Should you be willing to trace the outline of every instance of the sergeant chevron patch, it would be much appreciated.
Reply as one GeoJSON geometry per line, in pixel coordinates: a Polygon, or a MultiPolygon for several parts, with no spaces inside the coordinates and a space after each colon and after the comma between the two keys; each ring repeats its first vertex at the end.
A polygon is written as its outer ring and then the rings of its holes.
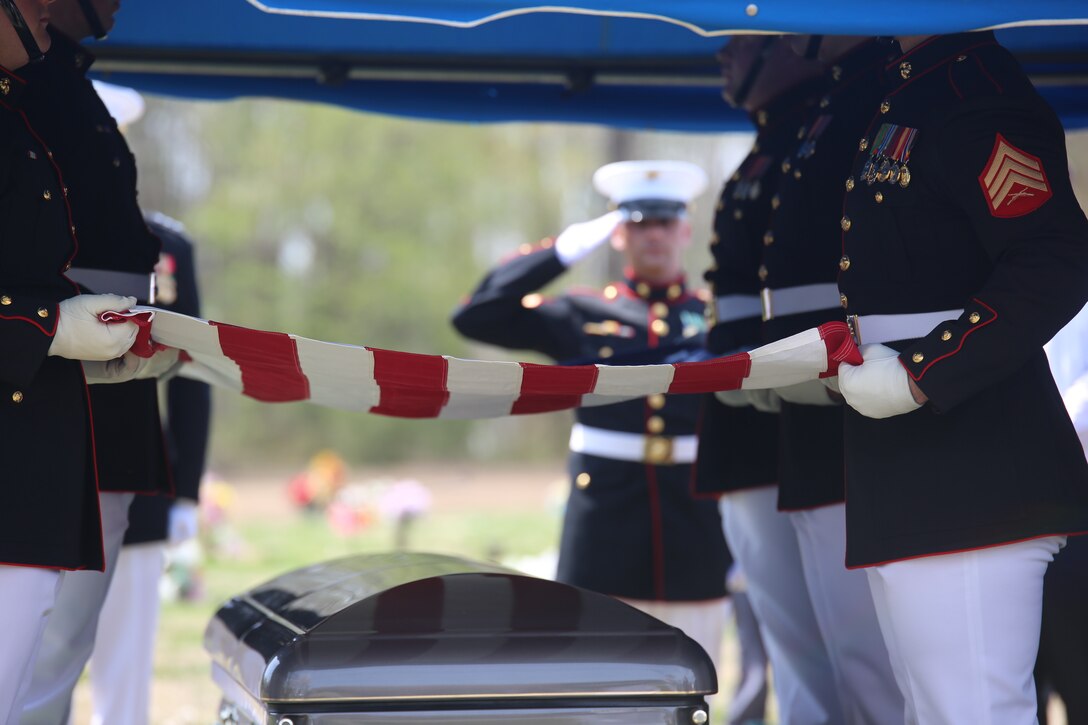
{"type": "Polygon", "coordinates": [[[992,215],[999,218],[1011,218],[1025,215],[1041,207],[1053,195],[1040,158],[1015,147],[998,132],[989,161],[978,178],[992,215]]]}

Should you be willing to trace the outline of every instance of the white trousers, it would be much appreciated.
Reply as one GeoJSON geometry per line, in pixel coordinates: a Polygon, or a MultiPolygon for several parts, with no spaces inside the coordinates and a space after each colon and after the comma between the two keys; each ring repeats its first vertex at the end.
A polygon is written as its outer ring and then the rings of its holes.
{"type": "Polygon", "coordinates": [[[884,643],[865,572],[860,570],[848,570],[845,565],[846,545],[845,504],[837,504],[788,514],[797,534],[808,591],[829,657],[846,723],[850,725],[886,725],[904,722],[904,699],[897,686],[887,649],[884,643]]]}
{"type": "Polygon", "coordinates": [[[758,621],[772,669],[781,725],[826,725],[843,723],[844,719],[830,660],[812,606],[804,575],[797,535],[788,515],[777,510],[777,487],[770,486],[726,494],[720,501],[724,531],[733,556],[745,572],[749,599],[758,621]]]}
{"type": "Polygon", "coordinates": [[[624,602],[682,631],[705,650],[713,662],[716,672],[719,667],[725,621],[731,615],[731,601],[727,598],[703,601],[657,601],[637,600],[622,598],[624,602]]]}
{"type": "Polygon", "coordinates": [[[739,651],[739,677],[726,714],[726,722],[730,725],[743,725],[754,722],[761,722],[765,719],[768,690],[768,660],[759,629],[759,624],[745,590],[731,592],[739,651]]]}
{"type": "Polygon", "coordinates": [[[61,578],[60,572],[50,569],[31,567],[0,565],[0,725],[13,725],[17,723],[47,620],[55,601],[61,578]]]}
{"type": "Polygon", "coordinates": [[[114,574],[98,622],[97,633],[90,665],[90,679],[93,706],[91,725],[147,725],[150,717],[150,700],[156,632],[159,618],[159,585],[165,565],[166,541],[124,546],[117,560],[114,574]]]}
{"type": "Polygon", "coordinates": [[[897,681],[906,699],[906,725],[1033,725],[1038,722],[1033,674],[1040,636],[1043,579],[1048,565],[1066,539],[1055,536],[978,550],[901,561],[866,569],[879,621],[888,648],[897,681]]]}
{"type": "Polygon", "coordinates": [[[63,725],[68,722],[73,690],[92,652],[99,613],[107,592],[128,523],[128,508],[135,494],[129,493],[99,493],[106,568],[104,572],[90,571],[65,572],[62,576],[54,609],[48,619],[20,720],[21,725],[63,725]]]}

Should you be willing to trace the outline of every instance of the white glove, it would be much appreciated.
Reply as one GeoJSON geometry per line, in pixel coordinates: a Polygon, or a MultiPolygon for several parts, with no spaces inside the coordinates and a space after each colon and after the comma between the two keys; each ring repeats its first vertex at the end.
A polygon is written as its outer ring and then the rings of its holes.
{"type": "Polygon", "coordinates": [[[860,349],[864,362],[857,366],[841,363],[839,369],[839,388],[848,405],[867,417],[880,419],[911,412],[922,406],[915,400],[910,390],[908,373],[898,360],[899,352],[880,344],[863,345],[860,349]]]}
{"type": "Polygon", "coordinates": [[[777,394],[774,389],[751,389],[745,391],[750,405],[758,411],[766,413],[779,413],[781,409],[781,399],[777,394]]]}
{"type": "Polygon", "coordinates": [[[840,401],[833,400],[829,393],[829,388],[818,379],[813,380],[775,389],[775,393],[783,400],[790,403],[813,406],[826,406],[839,405],[840,401]]]}
{"type": "Polygon", "coordinates": [[[740,389],[732,390],[715,391],[714,394],[718,401],[727,406],[737,408],[750,406],[750,402],[747,395],[747,391],[740,389]]]}
{"type": "Polygon", "coordinates": [[[199,527],[199,514],[197,502],[187,499],[178,498],[173,504],[169,512],[168,533],[168,544],[173,545],[180,544],[196,537],[199,527]]]}
{"type": "Polygon", "coordinates": [[[565,266],[570,266],[584,257],[610,238],[620,223],[626,220],[626,213],[619,210],[615,210],[588,222],[577,223],[569,226],[556,238],[554,248],[559,259],[565,266]]]}
{"type": "Polygon", "coordinates": [[[88,384],[112,384],[150,378],[168,378],[173,376],[181,364],[179,360],[179,350],[171,348],[154,353],[151,358],[141,358],[129,352],[118,358],[106,361],[82,361],[85,377],[88,384]]]}
{"type": "Polygon", "coordinates": [[[109,294],[92,295],[88,294],[65,299],[59,303],[59,314],[54,338],[48,351],[49,355],[79,360],[108,361],[118,358],[132,346],[138,333],[138,326],[131,322],[106,324],[97,319],[100,313],[108,311],[128,311],[136,302],[135,297],[125,297],[109,294]]]}

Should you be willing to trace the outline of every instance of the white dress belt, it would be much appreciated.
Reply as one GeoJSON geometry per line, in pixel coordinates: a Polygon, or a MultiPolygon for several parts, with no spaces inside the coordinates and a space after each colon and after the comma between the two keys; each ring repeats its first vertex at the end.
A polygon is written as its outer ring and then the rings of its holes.
{"type": "Polygon", "coordinates": [[[759,297],[755,295],[732,294],[715,297],[716,322],[721,323],[734,321],[751,317],[758,317],[761,313],[761,305],[759,297]]]}
{"type": "Polygon", "coordinates": [[[858,315],[850,315],[847,319],[858,345],[922,338],[943,322],[958,319],[964,312],[963,308],[950,310],[923,313],[858,315]]]}
{"type": "Polygon", "coordinates": [[[766,321],[779,317],[840,307],[840,294],[836,283],[820,283],[777,289],[765,288],[761,290],[762,318],[766,321]]]}
{"type": "Polygon", "coordinates": [[[657,436],[623,432],[597,428],[576,423],[572,426],[570,440],[570,451],[619,460],[660,464],[685,464],[695,462],[697,448],[697,435],[657,436]]]}

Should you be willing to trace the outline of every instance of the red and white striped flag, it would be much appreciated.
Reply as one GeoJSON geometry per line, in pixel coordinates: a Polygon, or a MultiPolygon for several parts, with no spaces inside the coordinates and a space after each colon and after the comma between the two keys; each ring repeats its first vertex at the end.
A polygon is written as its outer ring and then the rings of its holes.
{"type": "Polygon", "coordinates": [[[653,394],[705,393],[722,390],[773,388],[836,375],[839,363],[861,364],[861,358],[845,322],[828,323],[752,351],[704,361],[634,366],[585,365],[570,366],[471,360],[317,341],[289,334],[255,330],[186,316],[157,308],[138,307],[127,313],[104,313],[104,321],[134,320],[143,330],[132,352],[147,357],[159,346],[180,348],[186,361],[181,374],[267,402],[307,401],[323,406],[405,418],[475,419],[507,416],[609,404],[653,394]]]}

